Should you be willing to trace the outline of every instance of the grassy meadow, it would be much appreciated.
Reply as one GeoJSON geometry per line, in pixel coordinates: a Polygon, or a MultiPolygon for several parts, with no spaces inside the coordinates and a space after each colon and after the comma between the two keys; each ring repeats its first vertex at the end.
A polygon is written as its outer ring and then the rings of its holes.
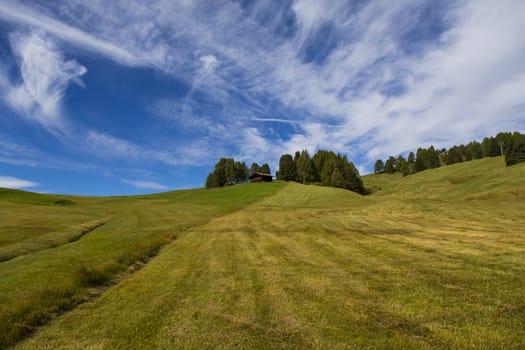
{"type": "Polygon", "coordinates": [[[124,275],[137,270],[164,245],[170,242],[188,228],[206,223],[211,219],[239,209],[260,198],[270,195],[283,185],[278,183],[267,186],[252,186],[248,192],[240,187],[233,187],[220,191],[192,190],[137,197],[121,197],[95,198],[67,196],[52,196],[0,189],[0,281],[0,347],[13,344],[53,317],[99,294],[107,286],[112,284],[124,275]]]}
{"type": "Polygon", "coordinates": [[[429,170],[406,177],[385,174],[364,176],[364,183],[373,193],[365,197],[345,190],[292,183],[238,185],[222,189],[181,191],[138,197],[98,198],[40,195],[0,189],[0,224],[0,296],[0,346],[25,349],[234,348],[394,348],[525,349],[525,163],[505,168],[503,158],[491,158],[429,170]]]}

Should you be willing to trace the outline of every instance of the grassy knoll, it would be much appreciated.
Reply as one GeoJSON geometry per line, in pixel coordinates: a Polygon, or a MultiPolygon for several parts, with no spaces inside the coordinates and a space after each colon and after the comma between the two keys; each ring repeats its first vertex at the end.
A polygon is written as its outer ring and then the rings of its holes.
{"type": "MultiPolygon", "coordinates": [[[[245,207],[184,231],[142,269],[106,291],[101,297],[55,319],[30,338],[16,345],[21,349],[100,348],[413,348],[525,348],[525,234],[524,230],[525,194],[521,193],[525,179],[525,164],[506,169],[497,158],[450,166],[405,177],[365,176],[365,184],[378,186],[373,196],[361,197],[349,191],[288,183],[274,194],[245,207]]],[[[229,197],[227,189],[215,191],[229,197]]]]}
{"type": "Polygon", "coordinates": [[[195,190],[174,192],[147,196],[99,198],[64,196],[50,196],[10,190],[0,189],[0,261],[0,327],[0,348],[14,343],[57,314],[74,306],[99,293],[99,287],[109,285],[121,274],[138,268],[141,263],[157,253],[160,247],[169,242],[189,227],[203,224],[212,218],[232,212],[276,191],[283,185],[276,183],[268,186],[252,185],[237,186],[218,191],[195,190]]]}

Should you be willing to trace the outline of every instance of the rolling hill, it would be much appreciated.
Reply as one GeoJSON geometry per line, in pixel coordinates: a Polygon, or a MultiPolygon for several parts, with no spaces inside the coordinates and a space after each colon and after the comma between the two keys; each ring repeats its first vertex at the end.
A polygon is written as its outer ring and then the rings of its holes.
{"type": "Polygon", "coordinates": [[[338,189],[279,182],[241,185],[221,189],[177,191],[146,196],[105,198],[46,195],[0,189],[0,329],[0,346],[26,349],[95,348],[459,348],[525,348],[525,253],[525,163],[505,168],[503,158],[490,158],[429,170],[406,177],[385,174],[364,176],[362,181],[374,192],[369,197],[338,189]]]}

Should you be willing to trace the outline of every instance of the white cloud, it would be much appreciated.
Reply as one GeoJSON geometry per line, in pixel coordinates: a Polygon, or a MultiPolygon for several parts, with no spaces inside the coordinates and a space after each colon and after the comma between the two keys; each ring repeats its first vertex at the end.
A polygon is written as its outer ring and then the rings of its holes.
{"type": "MultiPolygon", "coordinates": [[[[189,86],[202,90],[198,100],[191,94],[174,102],[166,100],[151,108],[166,121],[188,130],[198,129],[199,141],[169,142],[153,146],[143,146],[99,133],[92,134],[88,139],[99,153],[137,160],[154,159],[169,164],[207,162],[219,152],[237,153],[246,158],[263,154],[273,155],[305,148],[311,151],[321,147],[352,154],[364,153],[367,161],[434,143],[442,147],[493,134],[505,126],[520,130],[525,129],[525,42],[517,33],[525,32],[525,3],[520,0],[507,0],[504,4],[488,0],[462,0],[439,8],[441,18],[448,28],[440,37],[423,38],[425,43],[408,53],[406,45],[415,45],[407,33],[422,21],[420,16],[426,3],[418,1],[373,1],[350,7],[347,1],[295,0],[289,9],[283,2],[260,2],[245,10],[237,2],[213,3],[196,1],[178,2],[160,0],[144,3],[137,1],[90,2],[71,0],[41,12],[12,2],[0,4],[0,17],[41,29],[59,39],[129,66],[153,66],[188,82],[189,86]],[[270,122],[293,125],[286,135],[268,132],[270,122]],[[324,56],[312,61],[304,51],[316,36],[321,37],[313,51],[324,56]],[[202,112],[194,107],[203,100],[211,101],[214,107],[202,112]],[[285,35],[281,33],[283,22],[293,22],[285,35]],[[335,42],[331,49],[323,51],[322,45],[335,42]],[[282,118],[262,118],[266,115],[282,115],[282,118]],[[289,21],[281,19],[290,11],[289,21]],[[86,16],[74,16],[80,11],[86,16]]],[[[25,106],[27,93],[13,90],[13,99],[25,106]]]]}
{"type": "Polygon", "coordinates": [[[123,182],[132,186],[138,189],[155,190],[165,190],[169,188],[169,187],[159,183],[152,181],[143,181],[127,180],[123,180],[123,182]]]}
{"type": "Polygon", "coordinates": [[[32,181],[6,176],[0,176],[0,187],[18,189],[32,187],[38,186],[38,183],[32,181]]]}
{"type": "Polygon", "coordinates": [[[129,164],[138,163],[137,162],[150,164],[158,162],[169,165],[201,165],[204,160],[208,163],[217,153],[219,148],[211,149],[210,145],[206,139],[202,140],[196,140],[189,145],[173,144],[169,142],[163,142],[161,146],[151,145],[141,145],[104,133],[91,130],[85,136],[85,140],[78,145],[104,159],[119,159],[129,164]]]}
{"type": "Polygon", "coordinates": [[[207,75],[211,73],[219,63],[218,59],[213,55],[212,54],[208,54],[208,55],[201,56],[199,59],[202,63],[203,64],[202,69],[202,73],[203,75],[207,75]]]}
{"type": "Polygon", "coordinates": [[[281,118],[260,118],[254,117],[249,119],[252,121],[263,122],[269,122],[282,123],[287,124],[300,125],[301,122],[297,120],[293,120],[281,118]]]}
{"type": "Polygon", "coordinates": [[[241,146],[241,153],[238,157],[242,160],[255,160],[260,159],[262,154],[266,157],[272,153],[272,145],[269,140],[263,137],[257,129],[249,127],[239,131],[238,135],[241,146]]]}
{"type": "Polygon", "coordinates": [[[92,130],[87,133],[85,138],[87,146],[94,152],[103,157],[119,157],[130,160],[134,160],[140,157],[144,154],[143,150],[137,145],[125,140],[103,133],[92,130]]]}
{"type": "Polygon", "coordinates": [[[79,78],[88,70],[73,60],[66,60],[51,40],[35,33],[27,35],[17,34],[10,35],[11,44],[17,57],[20,70],[21,82],[4,84],[5,92],[5,100],[24,117],[32,118],[50,130],[65,129],[65,122],[62,116],[61,107],[64,92],[70,82],[80,82],[79,78]]]}
{"type": "Polygon", "coordinates": [[[133,66],[137,66],[149,64],[147,58],[142,58],[138,57],[124,49],[108,41],[102,40],[81,30],[70,26],[64,23],[37,13],[30,8],[21,4],[2,2],[0,5],[0,17],[5,19],[11,21],[28,25],[45,30],[47,32],[63,40],[84,48],[88,50],[100,53],[122,64],[133,66]]]}

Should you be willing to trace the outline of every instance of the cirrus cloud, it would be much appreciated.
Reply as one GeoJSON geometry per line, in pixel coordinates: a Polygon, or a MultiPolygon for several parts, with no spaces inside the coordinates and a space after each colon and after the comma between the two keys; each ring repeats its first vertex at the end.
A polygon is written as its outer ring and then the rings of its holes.
{"type": "Polygon", "coordinates": [[[38,183],[31,181],[14,177],[6,176],[0,176],[0,187],[18,189],[24,188],[28,188],[38,186],[38,183]]]}

